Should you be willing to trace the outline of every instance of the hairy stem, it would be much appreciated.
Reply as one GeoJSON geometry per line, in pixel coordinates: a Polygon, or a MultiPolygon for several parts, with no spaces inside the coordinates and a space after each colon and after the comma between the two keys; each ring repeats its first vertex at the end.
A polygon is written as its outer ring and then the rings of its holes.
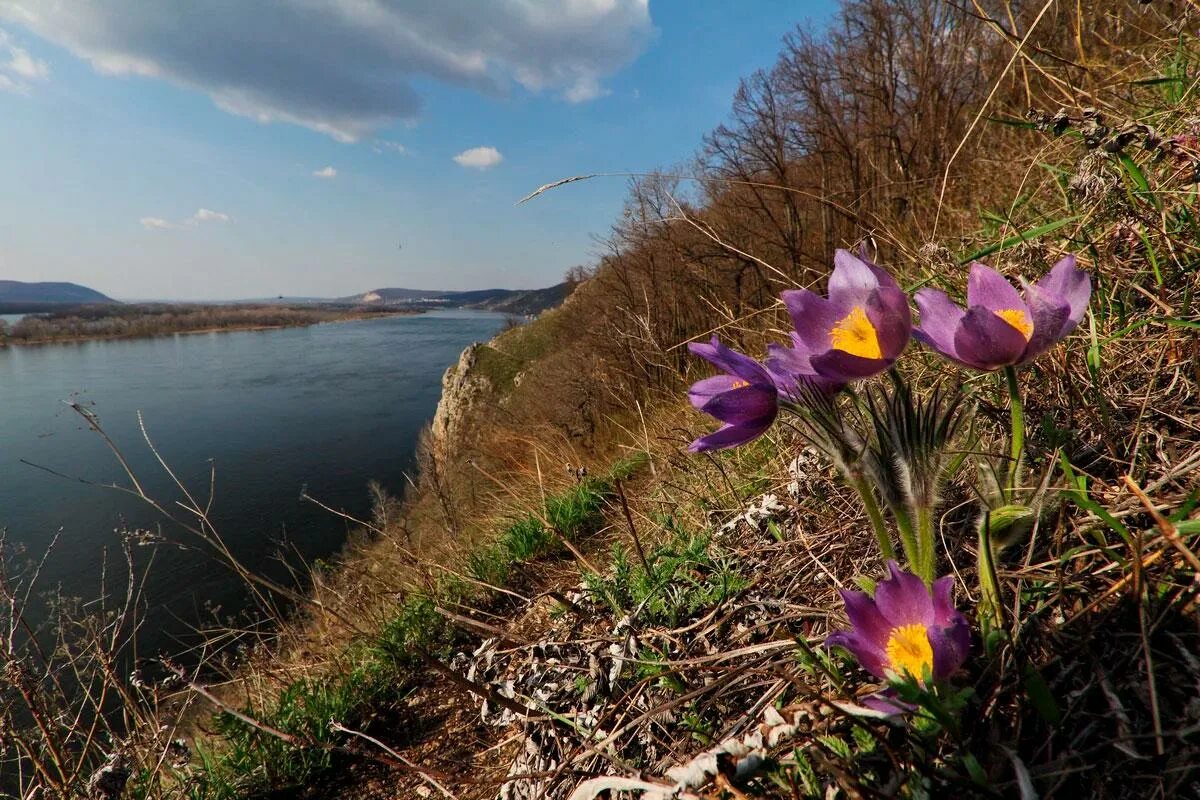
{"type": "Polygon", "coordinates": [[[918,557],[912,565],[913,570],[928,586],[932,586],[934,580],[937,560],[936,555],[937,551],[934,533],[933,510],[931,505],[922,503],[915,506],[916,516],[916,548],[918,557]]]}
{"type": "Polygon", "coordinates": [[[1025,422],[1018,381],[1015,368],[1011,365],[1003,367],[1010,401],[1011,425],[1011,436],[1010,459],[1007,474],[1005,497],[1007,502],[1012,503],[1019,482],[1024,446],[1025,422]]]}
{"type": "Polygon", "coordinates": [[[878,503],[875,498],[873,490],[862,474],[853,470],[847,477],[849,482],[859,495],[875,532],[880,549],[881,555],[885,561],[896,558],[890,534],[878,503]]]}
{"type": "Polygon", "coordinates": [[[915,570],[920,562],[921,556],[920,546],[911,516],[907,507],[902,504],[891,508],[892,512],[895,517],[903,550],[909,567],[915,570]]]}
{"type": "Polygon", "coordinates": [[[980,621],[986,635],[988,629],[999,629],[1003,627],[1003,611],[1000,601],[998,579],[995,569],[994,554],[991,538],[991,520],[989,514],[983,521],[979,529],[977,563],[977,568],[980,592],[979,613],[980,621]]]}

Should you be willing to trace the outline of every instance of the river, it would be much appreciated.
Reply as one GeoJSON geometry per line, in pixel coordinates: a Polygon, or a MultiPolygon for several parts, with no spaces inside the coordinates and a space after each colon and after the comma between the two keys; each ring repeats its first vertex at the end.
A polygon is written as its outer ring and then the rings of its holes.
{"type": "Polygon", "coordinates": [[[302,559],[325,558],[344,544],[348,523],[300,498],[302,490],[330,506],[356,516],[370,513],[369,480],[377,480],[393,494],[401,495],[419,431],[436,409],[443,374],[469,343],[489,339],[503,325],[503,315],[468,311],[438,311],[425,314],[265,331],[230,332],[0,348],[0,528],[6,529],[6,548],[28,562],[51,549],[37,586],[87,600],[100,595],[102,564],[123,573],[120,539],[130,530],[159,532],[167,541],[134,547],[139,572],[149,566],[145,590],[148,622],[140,638],[142,652],[175,651],[195,624],[239,613],[246,600],[239,582],[209,557],[179,547],[195,541],[135,498],[94,484],[131,484],[105,443],[67,403],[87,406],[123,453],[147,492],[169,505],[182,498],[147,447],[138,426],[137,411],[162,457],[196,496],[208,498],[210,467],[216,468],[211,517],[223,538],[247,567],[279,577],[287,574],[274,557],[280,542],[302,559]]]}

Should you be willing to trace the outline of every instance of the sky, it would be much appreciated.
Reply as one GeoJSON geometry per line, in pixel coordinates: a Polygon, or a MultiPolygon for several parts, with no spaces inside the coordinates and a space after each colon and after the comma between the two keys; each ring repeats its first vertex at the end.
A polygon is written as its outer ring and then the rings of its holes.
{"type": "Polygon", "coordinates": [[[531,288],[553,285],[573,265],[595,263],[601,237],[620,213],[628,179],[612,177],[570,184],[518,207],[515,202],[542,184],[582,173],[647,171],[687,162],[707,132],[726,119],[739,78],[774,63],[782,36],[799,24],[819,31],[834,10],[834,0],[669,0],[274,0],[270,3],[219,0],[0,0],[0,241],[0,279],[73,281],[117,298],[209,300],[285,296],[340,297],[382,287],[434,289],[531,288]]]}

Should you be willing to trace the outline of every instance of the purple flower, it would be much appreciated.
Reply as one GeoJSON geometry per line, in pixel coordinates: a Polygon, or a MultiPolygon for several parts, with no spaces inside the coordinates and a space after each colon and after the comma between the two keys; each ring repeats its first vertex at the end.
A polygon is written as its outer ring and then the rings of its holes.
{"type": "Polygon", "coordinates": [[[968,282],[966,311],[955,305],[944,292],[933,289],[922,289],[914,295],[920,314],[920,323],[913,333],[921,341],[948,358],[970,367],[988,371],[1009,365],[1020,365],[1040,355],[1066,336],[1083,318],[1091,294],[1091,283],[1087,273],[1075,267],[1075,256],[1067,255],[1035,284],[1024,283],[1024,297],[998,272],[976,261],[972,264],[968,282]]]}
{"type": "Polygon", "coordinates": [[[872,376],[889,368],[906,346],[911,334],[911,313],[906,295],[886,271],[843,250],[835,253],[835,266],[829,280],[828,299],[808,290],[783,291],[782,298],[796,329],[795,348],[814,373],[834,383],[844,383],[872,376]]]}
{"type": "Polygon", "coordinates": [[[774,343],[769,344],[767,348],[768,356],[765,362],[766,369],[772,377],[780,394],[789,401],[802,404],[808,401],[805,393],[814,390],[825,396],[832,396],[845,387],[845,383],[830,380],[816,373],[811,363],[811,355],[795,332],[791,336],[793,346],[789,347],[774,343]]]}
{"type": "Polygon", "coordinates": [[[879,583],[873,599],[863,592],[841,591],[852,630],[832,632],[824,641],[827,646],[842,646],[851,652],[868,672],[882,679],[906,674],[920,681],[928,670],[937,681],[956,672],[966,659],[970,644],[970,632],[968,622],[954,607],[951,596],[953,576],[946,576],[935,581],[931,591],[917,575],[900,570],[895,561],[888,561],[890,578],[879,583]]]}
{"type": "Polygon", "coordinates": [[[749,442],[763,434],[773,424],[778,412],[778,392],[774,379],[765,367],[749,357],[725,347],[714,335],[710,344],[689,343],[689,351],[711,362],[725,373],[701,380],[693,385],[688,394],[693,406],[725,423],[719,430],[695,440],[689,447],[689,451],[696,452],[734,447],[749,442]]]}

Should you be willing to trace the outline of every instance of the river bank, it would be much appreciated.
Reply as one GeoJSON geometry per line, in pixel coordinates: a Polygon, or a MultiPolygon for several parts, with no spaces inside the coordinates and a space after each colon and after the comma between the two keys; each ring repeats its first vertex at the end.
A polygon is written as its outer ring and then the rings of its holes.
{"type": "Polygon", "coordinates": [[[220,332],[273,330],[331,323],[422,314],[422,309],[380,309],[252,305],[248,306],[227,306],[157,305],[150,306],[127,306],[77,309],[46,315],[29,315],[10,326],[0,327],[0,347],[74,343],[103,340],[138,339],[181,334],[198,334],[220,332]]]}

